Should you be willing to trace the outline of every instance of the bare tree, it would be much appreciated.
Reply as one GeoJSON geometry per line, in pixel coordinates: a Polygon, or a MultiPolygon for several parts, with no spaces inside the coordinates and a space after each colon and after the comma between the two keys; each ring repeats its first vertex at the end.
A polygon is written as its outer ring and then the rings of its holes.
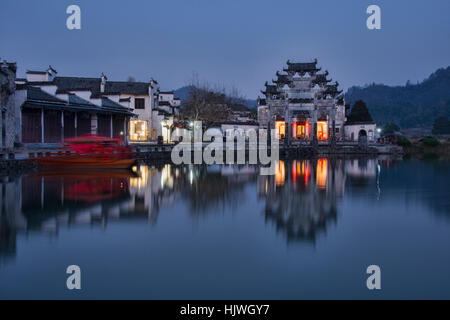
{"type": "Polygon", "coordinates": [[[189,89],[187,101],[185,101],[182,110],[182,117],[189,120],[196,121],[202,121],[207,129],[208,128],[218,123],[220,123],[226,120],[228,116],[229,108],[225,93],[217,92],[217,87],[214,91],[208,83],[200,83],[198,76],[195,72],[188,86],[189,89]]]}

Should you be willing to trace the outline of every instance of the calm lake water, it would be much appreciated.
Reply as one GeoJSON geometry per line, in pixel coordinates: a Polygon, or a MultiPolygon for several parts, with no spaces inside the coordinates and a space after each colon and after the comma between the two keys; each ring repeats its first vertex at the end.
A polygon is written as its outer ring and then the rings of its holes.
{"type": "Polygon", "coordinates": [[[440,161],[371,159],[335,160],[325,159],[314,160],[279,161],[275,176],[261,176],[257,166],[143,166],[136,169],[140,176],[132,176],[128,172],[58,171],[39,172],[5,179],[0,186],[0,298],[71,298],[237,299],[368,298],[450,298],[450,162],[440,161]],[[73,264],[81,266],[82,291],[66,289],[66,267],[73,264]],[[381,291],[369,291],[366,286],[366,268],[373,263],[381,268],[381,291]]]}

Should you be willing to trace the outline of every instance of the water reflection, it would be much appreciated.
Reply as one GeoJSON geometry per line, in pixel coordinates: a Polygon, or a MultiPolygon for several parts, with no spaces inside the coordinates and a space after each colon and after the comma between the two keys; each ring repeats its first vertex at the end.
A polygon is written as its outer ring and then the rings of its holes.
{"type": "MultiPolygon", "coordinates": [[[[86,225],[105,229],[110,221],[128,219],[145,219],[151,226],[156,224],[161,208],[171,208],[176,202],[185,205],[187,214],[195,219],[220,212],[228,214],[248,200],[248,192],[253,193],[264,208],[262,213],[267,224],[275,226],[276,230],[284,235],[288,242],[299,241],[315,242],[318,236],[325,233],[330,224],[335,224],[339,216],[339,200],[344,197],[346,188],[351,187],[351,196],[369,195],[368,202],[391,198],[393,193],[389,191],[417,187],[427,178],[424,174],[414,173],[416,166],[423,166],[422,170],[430,177],[437,177],[438,173],[430,165],[393,161],[386,159],[356,159],[350,160],[322,158],[311,160],[277,161],[276,174],[272,176],[259,175],[259,167],[247,165],[199,166],[173,166],[169,164],[157,166],[142,166],[133,168],[133,172],[123,171],[42,171],[14,178],[4,178],[1,184],[0,256],[4,258],[16,255],[16,240],[18,233],[36,231],[57,236],[59,228],[77,225],[86,225]]],[[[425,196],[423,200],[441,211],[449,210],[449,201],[445,195],[431,201],[425,196]]],[[[444,174],[437,183],[427,182],[426,186],[439,188],[450,175],[449,166],[444,165],[444,174]]],[[[417,202],[417,194],[413,197],[417,202]]]]}
{"type": "Polygon", "coordinates": [[[325,158],[314,160],[297,160],[287,163],[283,161],[278,162],[275,176],[258,176],[258,194],[265,199],[265,220],[274,223],[278,231],[286,235],[288,241],[296,241],[301,240],[314,241],[317,234],[326,229],[328,223],[335,221],[337,216],[337,206],[336,199],[343,195],[345,184],[345,169],[343,160],[329,160],[325,158]]]}

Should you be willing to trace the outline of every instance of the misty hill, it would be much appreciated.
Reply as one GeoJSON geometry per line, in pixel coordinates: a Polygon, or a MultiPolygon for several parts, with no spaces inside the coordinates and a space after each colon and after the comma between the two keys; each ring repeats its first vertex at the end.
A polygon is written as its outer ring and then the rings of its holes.
{"type": "MultiPolygon", "coordinates": [[[[189,92],[191,86],[184,86],[174,91],[175,98],[176,97],[177,97],[181,99],[181,103],[182,103],[188,99],[189,92]]],[[[257,101],[255,98],[254,100],[250,99],[240,98],[241,99],[237,99],[240,105],[244,106],[249,109],[254,110],[256,109],[257,105],[257,101]]]]}
{"type": "Polygon", "coordinates": [[[435,119],[440,116],[450,117],[450,67],[439,69],[422,82],[417,84],[410,84],[409,82],[404,86],[389,86],[381,84],[374,84],[363,87],[350,87],[345,95],[346,102],[352,104],[358,100],[365,101],[370,112],[375,121],[379,124],[383,124],[391,122],[395,123],[403,128],[418,127],[428,127],[432,126],[435,119]]]}

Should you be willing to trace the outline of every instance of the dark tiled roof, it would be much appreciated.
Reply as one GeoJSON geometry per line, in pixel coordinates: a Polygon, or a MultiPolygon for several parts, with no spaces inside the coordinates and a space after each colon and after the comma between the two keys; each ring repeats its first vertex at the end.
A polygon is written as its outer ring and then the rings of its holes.
{"type": "Polygon", "coordinates": [[[279,93],[276,85],[269,85],[266,81],[265,86],[266,86],[266,90],[264,91],[262,91],[262,93],[267,94],[275,94],[279,93]]]}
{"type": "Polygon", "coordinates": [[[313,61],[315,62],[299,63],[291,63],[288,59],[287,63],[288,67],[287,69],[282,69],[285,71],[303,72],[312,71],[317,71],[321,69],[316,68],[317,60],[313,61]]]}
{"type": "Polygon", "coordinates": [[[341,93],[342,93],[342,90],[338,90],[338,82],[334,83],[336,84],[331,85],[327,85],[325,90],[324,93],[325,95],[329,94],[335,97],[341,93]]]}
{"type": "Polygon", "coordinates": [[[128,110],[127,108],[105,97],[102,97],[102,105],[103,107],[112,108],[116,108],[121,109],[128,110]]]}
{"type": "Polygon", "coordinates": [[[68,97],[69,103],[74,104],[81,105],[92,106],[96,106],[94,105],[88,101],[83,99],[78,96],[74,94],[68,94],[68,97]]]}
{"type": "Polygon", "coordinates": [[[314,84],[321,84],[328,83],[332,81],[331,79],[327,79],[327,76],[328,72],[325,73],[327,74],[317,74],[315,79],[311,82],[314,84]]]}
{"type": "Polygon", "coordinates": [[[150,83],[140,82],[128,82],[106,81],[105,85],[104,92],[100,92],[101,78],[68,77],[55,77],[52,83],[58,87],[57,93],[63,93],[71,91],[78,91],[82,90],[91,91],[92,95],[92,98],[99,98],[103,95],[118,95],[122,94],[143,95],[148,95],[150,83]]]}
{"type": "Polygon", "coordinates": [[[68,94],[68,101],[63,100],[47,93],[38,87],[26,85],[23,88],[27,90],[27,99],[25,103],[29,106],[36,107],[42,107],[70,109],[87,110],[110,113],[120,113],[129,115],[133,115],[128,109],[117,103],[106,98],[102,98],[102,107],[93,104],[73,94],[68,94]]]}
{"type": "Polygon", "coordinates": [[[274,83],[281,84],[289,84],[291,81],[289,76],[287,75],[279,74],[277,71],[277,78],[278,76],[277,80],[273,81],[274,83]]]}
{"type": "Polygon", "coordinates": [[[92,99],[96,99],[104,97],[108,98],[106,97],[114,95],[116,96],[120,95],[120,92],[104,92],[96,91],[98,92],[93,92],[90,97],[92,99]]]}
{"type": "Polygon", "coordinates": [[[91,78],[69,77],[55,77],[52,82],[58,87],[57,93],[64,93],[70,91],[78,91],[82,90],[91,91],[93,94],[100,91],[101,78],[91,78]]]}
{"type": "Polygon", "coordinates": [[[55,103],[67,104],[67,102],[63,100],[59,99],[52,95],[45,92],[41,89],[37,87],[29,86],[26,87],[27,91],[27,100],[43,101],[55,103]]]}
{"type": "Polygon", "coordinates": [[[42,75],[48,73],[45,71],[37,71],[27,70],[26,73],[29,74],[40,74],[42,75]]]}
{"type": "Polygon", "coordinates": [[[112,92],[116,93],[117,92],[121,94],[144,95],[148,95],[149,93],[149,89],[150,85],[149,83],[141,82],[125,82],[107,81],[105,85],[105,93],[109,93],[112,92]]]}

